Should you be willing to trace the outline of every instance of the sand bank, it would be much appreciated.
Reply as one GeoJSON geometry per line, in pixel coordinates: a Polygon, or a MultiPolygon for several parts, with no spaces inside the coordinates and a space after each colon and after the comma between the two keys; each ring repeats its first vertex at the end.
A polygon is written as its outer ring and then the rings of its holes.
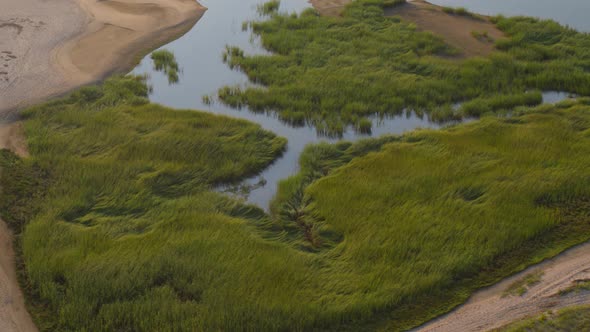
{"type": "Polygon", "coordinates": [[[191,29],[206,9],[193,0],[53,0],[49,2],[41,0],[4,0],[0,14],[0,114],[5,119],[13,111],[64,93],[82,85],[98,81],[111,74],[130,70],[146,52],[176,38],[191,29]]]}

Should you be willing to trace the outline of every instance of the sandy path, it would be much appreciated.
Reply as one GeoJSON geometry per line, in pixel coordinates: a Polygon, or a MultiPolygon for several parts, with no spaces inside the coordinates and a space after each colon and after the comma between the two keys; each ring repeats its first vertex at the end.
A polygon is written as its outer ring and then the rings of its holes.
{"type": "MultiPolygon", "coordinates": [[[[98,81],[113,73],[129,71],[144,53],[174,39],[190,30],[203,14],[206,9],[192,0],[0,0],[0,148],[7,148],[24,157],[28,155],[21,124],[18,120],[18,110],[72,90],[80,86],[98,81]]],[[[28,332],[37,330],[25,307],[23,294],[20,290],[17,278],[14,253],[12,245],[13,236],[4,222],[0,219],[0,332],[28,332]]]]}
{"type": "Polygon", "coordinates": [[[23,295],[20,290],[15,269],[14,254],[12,246],[12,234],[4,222],[0,220],[0,250],[2,250],[0,257],[0,331],[7,332],[22,332],[37,331],[35,326],[25,307],[23,295]]]}
{"type": "MultiPolygon", "coordinates": [[[[13,236],[4,221],[0,220],[0,331],[5,332],[21,332],[38,331],[26,309],[23,295],[19,287],[15,264],[15,256],[12,245],[13,241],[13,236]]],[[[0,123],[0,148],[10,149],[22,157],[27,157],[28,153],[26,145],[23,137],[21,123],[8,120],[0,123]]]]}
{"type": "Polygon", "coordinates": [[[446,315],[434,320],[415,330],[423,332],[442,331],[454,332],[461,331],[487,331],[501,327],[509,323],[528,317],[537,315],[549,310],[559,309],[574,305],[590,304],[590,292],[574,292],[567,295],[560,295],[559,292],[572,286],[578,281],[590,279],[590,242],[571,249],[552,259],[531,267],[495,285],[477,292],[463,305],[446,315]],[[505,296],[505,290],[514,282],[539,271],[543,272],[541,282],[529,288],[523,296],[513,295],[505,296]]]}
{"type": "MultiPolygon", "coordinates": [[[[458,58],[487,55],[494,50],[494,41],[504,36],[500,30],[485,17],[475,18],[448,14],[442,11],[442,7],[434,5],[422,0],[414,0],[405,4],[384,10],[386,16],[398,16],[405,20],[414,23],[421,30],[430,32],[441,37],[450,45],[460,51],[458,58]],[[489,38],[483,37],[477,38],[473,36],[472,32],[477,32],[483,35],[485,33],[489,38]]],[[[343,9],[351,0],[309,0],[312,4],[322,15],[339,16],[343,9]]]]}

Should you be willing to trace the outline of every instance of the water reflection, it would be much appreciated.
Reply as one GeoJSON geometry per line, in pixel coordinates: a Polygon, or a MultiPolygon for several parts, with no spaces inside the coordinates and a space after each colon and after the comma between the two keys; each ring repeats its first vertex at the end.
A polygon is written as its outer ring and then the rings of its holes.
{"type": "MultiPolygon", "coordinates": [[[[317,134],[315,129],[310,127],[292,127],[279,120],[275,113],[253,113],[246,108],[236,110],[202,97],[214,95],[221,86],[249,85],[247,77],[239,71],[230,69],[221,59],[227,45],[238,46],[248,54],[263,54],[267,53],[260,45],[260,40],[247,31],[243,32],[243,22],[252,20],[261,19],[256,10],[257,6],[266,0],[201,0],[202,4],[209,8],[203,17],[188,34],[163,47],[173,52],[177,60],[183,67],[182,79],[175,85],[169,85],[167,76],[154,71],[149,57],[144,58],[133,74],[149,74],[153,92],[150,99],[154,102],[181,109],[196,109],[248,120],[259,124],[264,128],[288,139],[288,147],[284,155],[259,175],[246,180],[244,184],[252,188],[246,201],[268,209],[268,204],[276,192],[277,183],[299,171],[298,158],[306,145],[321,142],[336,142],[341,139],[353,141],[372,136],[378,136],[386,134],[399,134],[418,128],[439,128],[441,124],[430,121],[426,115],[420,116],[412,112],[401,115],[383,118],[376,116],[372,118],[373,124],[371,135],[358,133],[349,128],[340,139],[324,137],[317,134]]],[[[486,11],[496,8],[496,13],[504,4],[511,10],[516,8],[514,3],[527,1],[489,0],[450,0],[446,1],[438,0],[437,3],[466,6],[473,10],[480,10],[485,13],[493,13],[486,11]],[[475,7],[479,3],[490,7],[475,7]]],[[[298,12],[310,6],[305,0],[282,0],[280,10],[284,12],[298,12]]],[[[547,102],[554,102],[568,94],[547,95],[547,102]]],[[[539,0],[535,0],[535,6],[538,7],[539,0]]]]}

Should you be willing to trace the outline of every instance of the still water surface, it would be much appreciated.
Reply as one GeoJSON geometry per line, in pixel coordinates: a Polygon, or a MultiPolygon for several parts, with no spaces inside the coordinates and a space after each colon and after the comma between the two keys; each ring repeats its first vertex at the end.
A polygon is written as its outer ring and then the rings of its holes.
{"type": "MultiPolygon", "coordinates": [[[[265,54],[258,40],[248,31],[242,31],[242,22],[261,18],[256,11],[256,6],[266,0],[201,0],[201,4],[208,8],[202,19],[183,37],[163,47],[174,52],[176,58],[182,69],[179,83],[170,85],[166,76],[153,70],[151,60],[147,57],[133,70],[134,74],[149,74],[154,93],[149,98],[154,102],[180,109],[196,109],[248,120],[259,124],[264,128],[288,139],[288,147],[284,155],[259,175],[246,180],[245,185],[256,185],[262,178],[267,183],[263,186],[252,189],[246,200],[265,209],[276,192],[277,182],[298,172],[298,157],[306,145],[323,141],[332,142],[343,140],[355,141],[369,136],[348,130],[341,139],[328,138],[318,135],[314,128],[306,127],[295,128],[279,120],[272,114],[258,114],[251,112],[246,108],[235,110],[219,103],[209,105],[203,104],[202,97],[206,95],[214,95],[219,88],[226,85],[249,85],[247,77],[237,70],[232,70],[222,62],[222,55],[226,45],[239,46],[248,54],[265,54]]],[[[582,19],[583,13],[590,11],[590,1],[563,0],[559,1],[533,0],[436,0],[435,3],[443,5],[464,6],[474,11],[486,14],[527,14],[526,9],[532,8],[528,15],[553,18],[577,28],[590,30],[590,24],[582,19]]],[[[376,137],[385,134],[399,134],[417,128],[439,128],[440,124],[429,121],[427,116],[421,117],[410,114],[382,119],[374,119],[372,136],[376,137]]],[[[310,6],[305,0],[282,0],[280,10],[284,12],[298,12],[310,6]]],[[[565,98],[567,94],[549,93],[545,95],[546,102],[553,102],[565,98]]]]}

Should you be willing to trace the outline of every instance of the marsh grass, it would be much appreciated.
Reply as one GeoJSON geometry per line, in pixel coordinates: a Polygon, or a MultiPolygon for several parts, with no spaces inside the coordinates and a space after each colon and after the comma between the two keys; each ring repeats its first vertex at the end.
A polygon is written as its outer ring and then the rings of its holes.
{"type": "MultiPolygon", "coordinates": [[[[354,144],[318,145],[308,147],[301,157],[301,173],[282,182],[271,210],[274,220],[290,232],[293,246],[301,250],[334,254],[351,266],[350,271],[360,271],[356,279],[358,289],[371,289],[377,294],[388,294],[388,300],[365,303],[376,316],[365,325],[374,328],[405,330],[443,313],[467,299],[472,290],[495,282],[531,264],[552,256],[569,247],[590,239],[589,177],[586,171],[590,124],[590,107],[583,103],[569,102],[558,105],[535,108],[509,118],[487,117],[478,122],[437,131],[422,130],[400,137],[391,137],[354,144]],[[289,212],[298,211],[297,218],[308,216],[303,230],[289,212]],[[308,240],[306,229],[314,230],[313,242],[308,240]]],[[[518,294],[540,280],[541,275],[531,275],[513,287],[518,294]]]]}
{"type": "Polygon", "coordinates": [[[147,88],[140,78],[127,77],[108,80],[103,86],[85,88],[66,98],[28,109],[23,113],[31,158],[23,161],[5,150],[0,156],[2,171],[2,217],[19,233],[24,283],[39,329],[53,331],[92,331],[125,330],[145,331],[200,330],[211,328],[216,324],[204,317],[216,304],[206,305],[207,297],[218,277],[235,273],[215,266],[231,233],[244,241],[264,246],[263,240],[257,240],[254,222],[245,219],[265,216],[259,209],[245,206],[209,189],[214,186],[257,174],[283,152],[286,142],[256,125],[243,121],[192,111],[175,111],[147,102],[147,88]],[[228,231],[220,242],[215,240],[226,227],[228,231]]]}
{"type": "Polygon", "coordinates": [[[544,313],[538,317],[529,319],[509,325],[509,326],[496,330],[496,332],[535,332],[558,331],[586,331],[590,330],[590,306],[575,306],[570,308],[565,309],[555,312],[544,313]]]}
{"type": "Polygon", "coordinates": [[[42,330],[76,331],[89,330],[183,331],[204,330],[312,330],[407,329],[446,311],[464,301],[472,291],[590,238],[588,215],[589,180],[587,172],[590,122],[589,108],[582,100],[530,109],[510,118],[491,118],[438,131],[420,131],[403,136],[391,136],[354,143],[322,144],[308,147],[300,159],[302,173],[281,183],[270,217],[261,210],[211,191],[212,187],[253,175],[267,165],[284,149],[285,141],[247,122],[197,112],[175,111],[148,103],[146,85],[137,78],[120,78],[107,81],[104,86],[85,88],[72,96],[27,110],[25,126],[32,158],[23,162],[7,154],[0,158],[3,174],[13,174],[15,182],[3,177],[3,212],[27,224],[21,237],[25,284],[42,330]]]}
{"type": "Polygon", "coordinates": [[[479,19],[480,18],[476,15],[470,12],[464,7],[452,7],[444,6],[443,8],[442,6],[442,11],[450,15],[455,15],[473,18],[479,19]]]}
{"type": "Polygon", "coordinates": [[[257,12],[261,15],[269,16],[277,13],[280,6],[280,0],[273,0],[257,5],[257,12]]]}
{"type": "Polygon", "coordinates": [[[151,54],[151,58],[154,64],[154,70],[163,72],[167,75],[169,84],[173,84],[178,83],[179,79],[178,72],[179,74],[179,66],[176,60],[174,55],[171,51],[163,49],[155,51],[151,54]]]}
{"type": "Polygon", "coordinates": [[[508,37],[496,41],[497,51],[485,58],[472,58],[459,61],[452,57],[458,53],[433,34],[419,31],[411,23],[384,16],[383,8],[388,4],[382,0],[358,0],[347,6],[342,17],[324,17],[309,9],[299,14],[275,14],[264,21],[249,23],[255,34],[260,35],[263,45],[273,55],[247,55],[237,47],[228,47],[223,57],[230,67],[242,69],[252,81],[266,87],[223,87],[217,92],[221,101],[233,107],[247,106],[254,112],[276,111],[280,118],[295,125],[303,123],[314,125],[320,133],[332,136],[340,136],[348,125],[359,128],[361,120],[372,114],[395,115],[407,109],[430,114],[440,122],[474,116],[533,103],[515,96],[530,98],[538,95],[527,95],[527,91],[568,91],[582,96],[590,94],[590,37],[550,21],[521,17],[495,17],[494,22],[508,37]],[[459,102],[490,100],[503,99],[507,102],[500,105],[481,104],[482,109],[470,109],[469,113],[453,111],[451,106],[459,102]]]}

